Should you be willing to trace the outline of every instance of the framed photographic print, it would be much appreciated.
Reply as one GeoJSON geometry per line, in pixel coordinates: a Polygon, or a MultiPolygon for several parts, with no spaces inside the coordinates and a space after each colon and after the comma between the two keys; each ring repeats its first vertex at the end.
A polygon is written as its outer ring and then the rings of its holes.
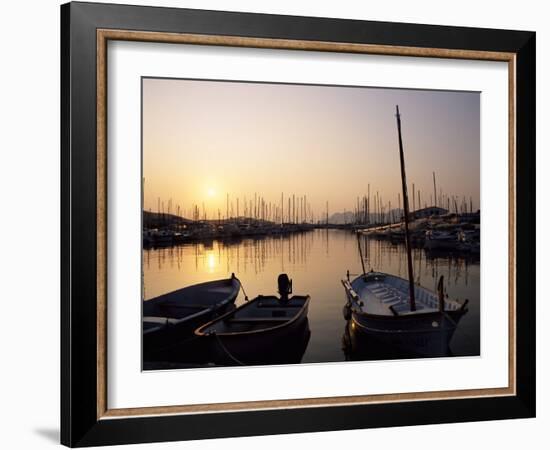
{"type": "Polygon", "coordinates": [[[62,444],[84,446],[529,417],[535,415],[535,33],[527,32],[71,2],[61,7],[62,110],[62,444]]]}

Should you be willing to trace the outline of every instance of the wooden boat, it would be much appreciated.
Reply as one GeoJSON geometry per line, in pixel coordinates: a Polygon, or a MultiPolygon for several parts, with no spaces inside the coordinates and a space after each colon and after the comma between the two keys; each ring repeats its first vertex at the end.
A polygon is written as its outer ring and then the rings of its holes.
{"type": "Polygon", "coordinates": [[[354,331],[367,335],[379,345],[394,347],[397,352],[411,356],[444,356],[448,353],[449,343],[460,320],[467,311],[467,300],[462,303],[444,297],[442,290],[443,282],[440,278],[441,293],[437,294],[419,285],[415,285],[415,311],[410,310],[409,284],[408,280],[389,274],[371,271],[352,280],[342,280],[348,301],[343,313],[352,323],[354,331]]]}
{"type": "Polygon", "coordinates": [[[347,303],[344,309],[345,320],[351,320],[352,326],[382,345],[387,345],[403,352],[409,356],[442,356],[448,353],[449,343],[461,318],[466,312],[467,300],[463,303],[446,299],[443,290],[443,276],[439,281],[437,294],[415,284],[414,279],[409,222],[410,217],[401,129],[401,122],[398,105],[396,111],[404,213],[404,226],[407,255],[408,280],[388,274],[373,271],[366,273],[360,242],[358,246],[363,270],[363,274],[352,281],[348,278],[342,281],[347,297],[347,303]]]}
{"type": "Polygon", "coordinates": [[[193,331],[199,326],[211,320],[218,315],[222,315],[234,307],[234,302],[240,290],[240,282],[233,273],[230,278],[201,283],[180,289],[143,302],[143,337],[144,351],[151,351],[170,344],[187,336],[192,336],[193,331]]]}
{"type": "MultiPolygon", "coordinates": [[[[272,354],[287,350],[292,351],[292,346],[300,344],[295,340],[303,334],[304,326],[307,322],[308,307],[310,299],[309,295],[297,295],[289,296],[292,291],[292,282],[286,274],[281,274],[278,281],[280,297],[260,295],[221,317],[217,318],[197,329],[194,335],[210,339],[210,347],[215,361],[228,361],[233,364],[261,364],[272,354]]],[[[272,364],[272,357],[268,360],[272,364]]]]}

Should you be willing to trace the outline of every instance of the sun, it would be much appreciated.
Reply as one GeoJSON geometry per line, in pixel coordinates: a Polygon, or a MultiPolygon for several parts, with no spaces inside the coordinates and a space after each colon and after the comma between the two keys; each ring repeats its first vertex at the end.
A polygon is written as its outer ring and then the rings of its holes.
{"type": "Polygon", "coordinates": [[[216,192],[215,188],[211,187],[210,187],[207,189],[207,193],[208,197],[215,197],[216,193],[216,192]]]}

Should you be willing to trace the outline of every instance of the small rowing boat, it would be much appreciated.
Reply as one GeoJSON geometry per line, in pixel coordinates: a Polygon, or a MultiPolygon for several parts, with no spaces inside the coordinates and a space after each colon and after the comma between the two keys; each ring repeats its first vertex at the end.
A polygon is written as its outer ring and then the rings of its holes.
{"type": "Polygon", "coordinates": [[[217,316],[225,313],[234,307],[234,302],[239,292],[241,286],[239,281],[233,273],[230,278],[201,283],[180,289],[143,302],[143,341],[144,351],[154,350],[173,343],[183,337],[191,335],[196,328],[217,316]]]}
{"type": "Polygon", "coordinates": [[[217,360],[229,361],[233,364],[260,364],[271,354],[284,352],[286,345],[289,351],[293,345],[299,345],[299,342],[293,342],[298,337],[303,335],[307,324],[307,316],[310,297],[306,295],[297,295],[289,296],[292,291],[292,282],[286,274],[280,274],[278,280],[280,297],[260,295],[221,317],[215,319],[194,331],[197,336],[210,339],[210,347],[217,360]]]}

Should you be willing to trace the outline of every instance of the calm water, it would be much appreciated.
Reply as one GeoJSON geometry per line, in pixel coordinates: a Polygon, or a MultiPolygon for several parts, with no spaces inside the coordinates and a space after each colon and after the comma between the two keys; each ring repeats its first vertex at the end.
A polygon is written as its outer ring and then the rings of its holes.
{"type": "MultiPolygon", "coordinates": [[[[144,296],[146,300],[167,292],[196,283],[228,277],[233,272],[240,279],[250,300],[258,294],[276,294],[278,273],[286,272],[293,280],[294,294],[309,294],[311,298],[309,312],[309,328],[311,333],[301,362],[326,362],[347,360],[342,344],[346,329],[346,322],[343,317],[342,308],[345,303],[345,294],[341,282],[348,270],[355,275],[361,270],[356,234],[341,230],[315,230],[306,233],[283,236],[245,239],[233,241],[185,244],[176,247],[143,250],[144,296]]],[[[463,256],[445,254],[433,255],[416,248],[413,252],[415,278],[424,286],[435,291],[440,274],[444,276],[445,287],[450,298],[469,299],[469,311],[462,319],[450,345],[451,354],[456,356],[479,355],[479,323],[480,271],[479,260],[467,259],[463,256]]],[[[406,252],[404,246],[362,236],[361,241],[366,262],[366,269],[385,272],[407,278],[406,252]]],[[[244,303],[242,290],[235,304],[244,303]]]]}

